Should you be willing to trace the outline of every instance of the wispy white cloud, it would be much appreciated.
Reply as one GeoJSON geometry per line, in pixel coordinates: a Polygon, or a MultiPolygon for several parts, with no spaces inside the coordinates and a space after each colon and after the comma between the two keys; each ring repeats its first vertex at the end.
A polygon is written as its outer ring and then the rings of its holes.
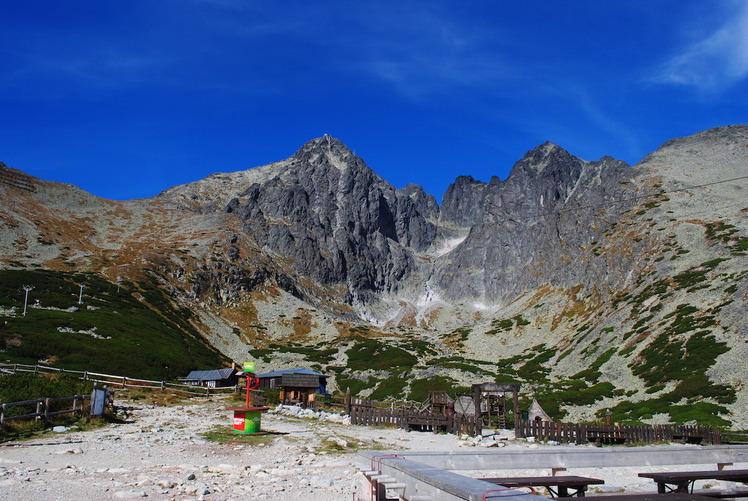
{"type": "Polygon", "coordinates": [[[732,2],[726,20],[707,36],[685,47],[660,66],[651,81],[662,84],[689,86],[706,91],[718,91],[748,76],[748,1],[732,2]]]}
{"type": "Polygon", "coordinates": [[[359,13],[358,26],[362,32],[354,49],[358,56],[350,69],[390,84],[398,92],[410,98],[418,98],[446,92],[459,88],[470,88],[490,85],[513,74],[512,65],[509,59],[496,50],[496,45],[500,45],[497,35],[474,25],[465,27],[436,4],[428,6],[421,5],[419,9],[398,11],[396,17],[387,12],[386,19],[381,12],[364,11],[359,13]]]}
{"type": "MultiPolygon", "coordinates": [[[[27,82],[32,88],[36,87],[35,82],[45,82],[44,86],[56,86],[60,88],[73,88],[85,90],[115,90],[140,85],[153,80],[154,76],[160,75],[168,63],[163,56],[109,48],[103,48],[72,53],[58,54],[43,53],[28,50],[23,52],[23,58],[18,55],[13,57],[18,63],[2,82],[3,85],[16,86],[27,82]]],[[[49,92],[48,95],[56,95],[60,92],[49,92]]]]}

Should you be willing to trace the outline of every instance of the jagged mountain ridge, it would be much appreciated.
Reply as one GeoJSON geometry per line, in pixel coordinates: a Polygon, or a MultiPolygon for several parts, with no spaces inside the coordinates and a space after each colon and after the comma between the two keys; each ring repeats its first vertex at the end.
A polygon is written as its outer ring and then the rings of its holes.
{"type": "MultiPolygon", "coordinates": [[[[437,290],[434,294],[451,302],[459,301],[494,306],[528,287],[528,283],[517,283],[518,276],[505,273],[529,264],[527,253],[555,263],[561,234],[556,227],[578,221],[577,213],[564,223],[562,214],[585,204],[615,202],[605,213],[612,223],[627,193],[619,184],[630,175],[627,164],[607,157],[598,162],[584,162],[549,142],[527,153],[504,182],[495,178],[488,184],[461,178],[447,190],[441,209],[433,197],[414,184],[399,191],[384,181],[339,141],[327,136],[309,142],[288,160],[266,167],[255,182],[247,173],[223,174],[168,190],[159,196],[203,212],[221,207],[244,221],[245,231],[272,252],[293,260],[296,271],[324,285],[345,284],[348,291],[345,302],[374,306],[383,298],[401,300],[414,295],[423,303],[419,288],[437,290]],[[494,273],[481,274],[478,270],[501,270],[500,276],[494,273]],[[486,248],[505,251],[483,255],[486,248]],[[208,193],[209,202],[200,202],[202,193],[208,193]]],[[[363,314],[367,319],[383,321],[394,316],[384,304],[363,314]]],[[[591,238],[576,228],[568,233],[569,246],[577,246],[577,240],[591,238]]]]}
{"type": "MultiPolygon", "coordinates": [[[[270,346],[315,346],[337,350],[335,358],[314,361],[322,369],[348,365],[335,379],[363,385],[364,393],[384,391],[385,372],[352,368],[347,350],[362,331],[412,351],[417,341],[431,347],[418,350],[423,366],[413,364],[400,373],[407,381],[446,375],[462,385],[496,371],[523,381],[545,384],[575,376],[583,364],[595,366],[585,391],[607,384],[631,394],[629,400],[658,404],[675,399],[729,406],[709,412],[737,421],[727,410],[746,406],[744,361],[745,357],[746,229],[745,175],[748,170],[748,126],[730,126],[670,141],[632,168],[607,156],[596,162],[582,161],[551,142],[538,146],[516,164],[507,180],[492,179],[487,183],[460,176],[446,192],[441,207],[416,184],[398,190],[385,182],[339,141],[327,136],[309,142],[289,159],[242,172],[221,174],[171,189],[152,199],[126,202],[104,201],[73,187],[29,178],[36,191],[3,182],[0,217],[9,230],[0,239],[3,267],[37,266],[65,270],[85,269],[104,273],[111,279],[148,277],[168,292],[174,302],[197,312],[197,327],[216,347],[237,360],[270,346]],[[733,397],[711,397],[701,386],[693,385],[671,359],[673,377],[659,374],[649,365],[669,352],[699,343],[714,348],[715,357],[704,356],[703,377],[732,389],[733,397]],[[453,357],[473,363],[455,369],[453,357]]],[[[618,406],[622,396],[607,390],[584,405],[565,404],[565,411],[591,420],[597,408],[618,406]]],[[[273,347],[273,364],[309,363],[311,358],[273,347]]]]}

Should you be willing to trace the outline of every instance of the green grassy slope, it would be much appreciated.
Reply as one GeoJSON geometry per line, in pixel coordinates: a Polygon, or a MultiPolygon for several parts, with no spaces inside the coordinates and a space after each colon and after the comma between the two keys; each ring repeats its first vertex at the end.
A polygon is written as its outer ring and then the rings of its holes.
{"type": "Polygon", "coordinates": [[[190,370],[222,367],[226,361],[220,353],[209,345],[189,323],[191,311],[175,308],[162,291],[147,283],[130,283],[114,284],[97,275],[84,273],[71,273],[40,270],[0,270],[0,362],[36,364],[40,361],[62,368],[103,372],[110,374],[161,380],[186,376],[190,370]],[[34,286],[29,295],[27,314],[23,317],[24,285],[34,286]],[[80,284],[84,285],[82,304],[78,304],[80,284]]]}

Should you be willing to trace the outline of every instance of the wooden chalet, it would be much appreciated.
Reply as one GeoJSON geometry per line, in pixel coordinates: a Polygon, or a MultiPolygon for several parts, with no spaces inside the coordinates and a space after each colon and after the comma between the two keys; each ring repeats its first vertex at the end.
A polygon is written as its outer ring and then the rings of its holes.
{"type": "Polygon", "coordinates": [[[237,386],[240,373],[234,368],[224,368],[226,369],[206,370],[196,370],[189,373],[187,377],[180,379],[182,383],[196,386],[200,386],[212,388],[237,386]]]}
{"type": "Polygon", "coordinates": [[[260,389],[280,388],[280,403],[288,405],[297,405],[303,407],[314,407],[316,392],[327,396],[326,381],[328,376],[311,370],[298,368],[299,369],[287,369],[260,374],[256,376],[260,381],[260,389]]]}

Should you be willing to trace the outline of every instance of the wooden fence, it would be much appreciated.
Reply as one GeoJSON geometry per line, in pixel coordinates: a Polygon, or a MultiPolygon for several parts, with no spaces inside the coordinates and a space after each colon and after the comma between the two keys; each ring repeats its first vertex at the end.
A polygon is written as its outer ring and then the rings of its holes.
{"type": "Polygon", "coordinates": [[[233,393],[237,391],[237,386],[212,388],[162,381],[147,380],[85,371],[77,371],[37,365],[11,364],[0,364],[0,374],[5,373],[28,372],[26,373],[45,374],[60,373],[76,375],[81,379],[120,388],[145,388],[164,391],[182,395],[210,397],[212,395],[233,393]]]}
{"type": "Polygon", "coordinates": [[[45,424],[50,422],[52,417],[66,414],[70,414],[82,416],[90,413],[90,406],[86,402],[90,402],[91,396],[76,395],[71,397],[57,398],[47,398],[0,404],[0,432],[7,421],[26,419],[44,420],[45,424]],[[26,412],[22,414],[17,414],[9,413],[9,409],[22,407],[24,412],[34,408],[35,412],[26,412]]]}
{"type": "Polygon", "coordinates": [[[347,398],[345,404],[345,412],[350,416],[352,424],[370,426],[392,426],[407,429],[417,429],[427,431],[444,431],[450,433],[459,433],[478,434],[482,428],[482,423],[479,417],[460,415],[453,412],[439,413],[430,412],[415,405],[389,406],[385,407],[380,403],[367,400],[347,398]]]}
{"type": "Polygon", "coordinates": [[[581,424],[541,421],[529,421],[521,420],[516,424],[515,431],[518,438],[534,437],[538,440],[565,443],[585,444],[589,442],[600,444],[623,443],[635,443],[676,442],[718,445],[722,443],[721,431],[700,426],[682,425],[659,425],[645,426],[581,424]]]}

